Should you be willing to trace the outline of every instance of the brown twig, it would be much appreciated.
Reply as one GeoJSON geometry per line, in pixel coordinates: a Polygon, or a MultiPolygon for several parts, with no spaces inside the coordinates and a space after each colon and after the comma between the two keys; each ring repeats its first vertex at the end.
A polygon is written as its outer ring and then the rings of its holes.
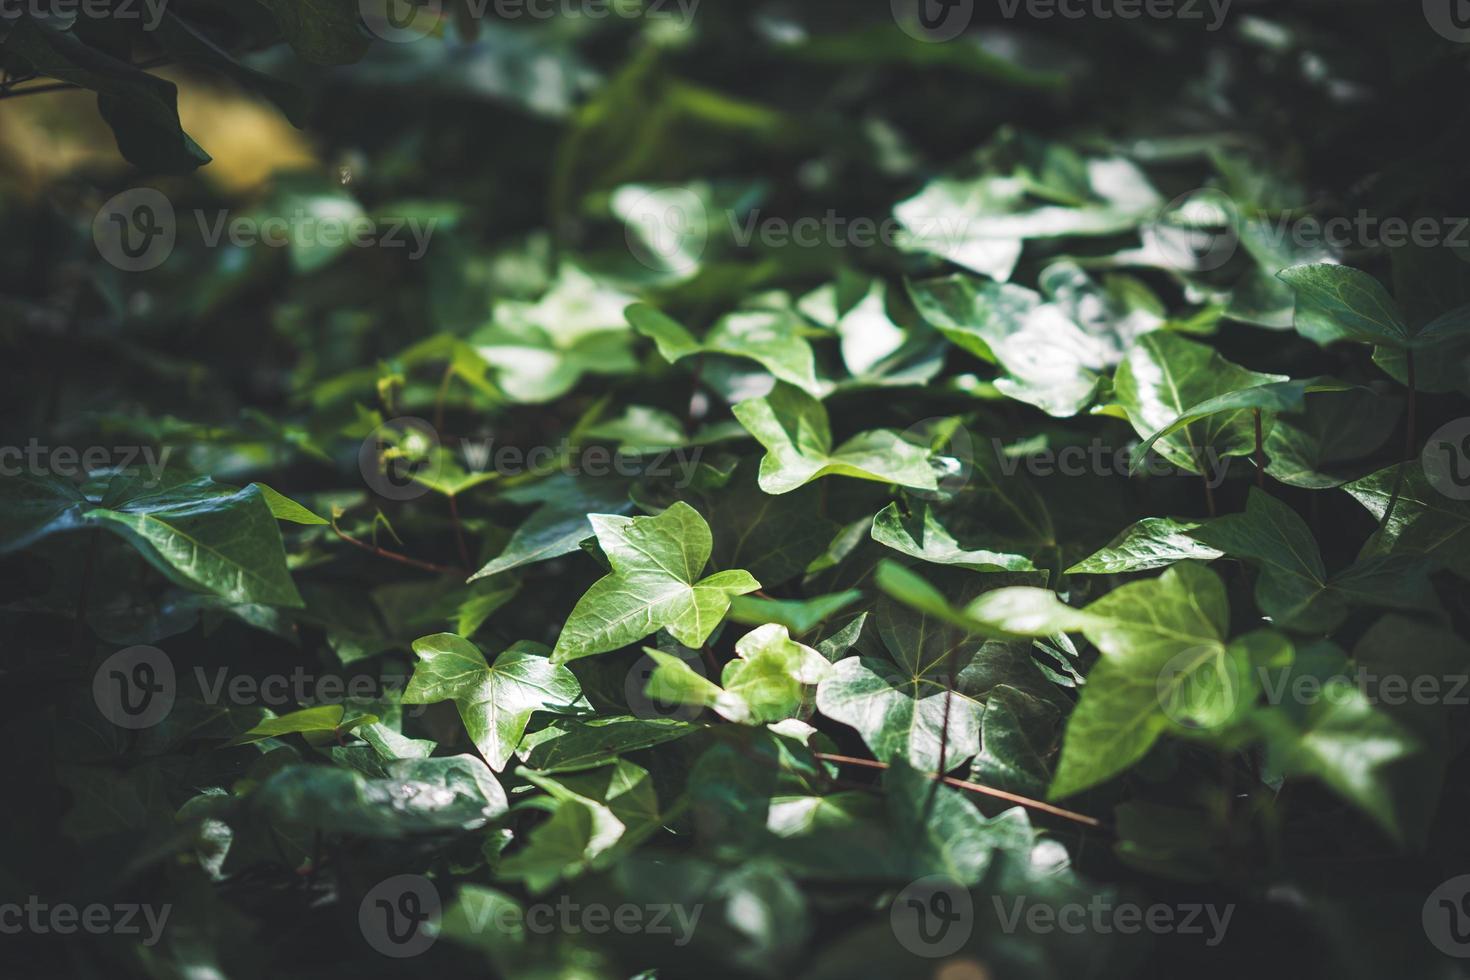
{"type": "Polygon", "coordinates": [[[420,560],[361,541],[348,535],[340,529],[334,519],[331,523],[331,529],[342,540],[374,555],[422,570],[442,574],[464,575],[466,570],[436,564],[420,560]]]}
{"type": "MultiPolygon", "coordinates": [[[[1103,822],[1097,818],[1054,806],[1050,804],[1006,791],[953,777],[941,776],[941,781],[956,788],[996,798],[1091,827],[1105,829],[1103,822]]],[[[816,758],[836,763],[885,770],[890,767],[887,763],[843,755],[824,753],[815,753],[816,758]]]]}

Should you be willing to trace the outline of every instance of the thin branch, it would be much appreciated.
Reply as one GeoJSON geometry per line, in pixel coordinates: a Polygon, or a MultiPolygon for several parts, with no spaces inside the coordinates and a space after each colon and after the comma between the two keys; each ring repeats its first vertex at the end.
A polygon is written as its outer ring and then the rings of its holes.
{"type": "MultiPolygon", "coordinates": [[[[943,775],[942,781],[953,787],[1000,799],[1087,826],[1106,830],[1102,821],[1094,817],[1057,807],[1047,803],[985,785],[943,775]]],[[[885,770],[890,767],[887,763],[843,755],[824,753],[815,753],[816,758],[836,763],[885,770]]]]}
{"type": "Polygon", "coordinates": [[[464,575],[466,570],[436,564],[420,560],[361,541],[348,535],[340,529],[334,519],[331,523],[331,530],[342,540],[374,555],[422,570],[442,574],[464,575]]]}

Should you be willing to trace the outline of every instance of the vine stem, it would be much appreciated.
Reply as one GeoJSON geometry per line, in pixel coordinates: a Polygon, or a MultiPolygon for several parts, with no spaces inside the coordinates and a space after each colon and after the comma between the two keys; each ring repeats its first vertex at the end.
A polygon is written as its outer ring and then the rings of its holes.
{"type": "MultiPolygon", "coordinates": [[[[1094,817],[1057,807],[1047,803],[985,785],[935,773],[939,780],[953,787],[996,798],[1094,828],[1105,829],[1102,821],[1094,817]]],[[[883,770],[890,768],[887,763],[843,755],[824,753],[815,753],[816,758],[836,763],[883,770]]]]}
{"type": "Polygon", "coordinates": [[[353,538],[341,530],[334,519],[331,523],[331,528],[338,538],[358,548],[380,557],[422,570],[442,574],[463,575],[465,570],[436,564],[417,559],[353,538]]]}

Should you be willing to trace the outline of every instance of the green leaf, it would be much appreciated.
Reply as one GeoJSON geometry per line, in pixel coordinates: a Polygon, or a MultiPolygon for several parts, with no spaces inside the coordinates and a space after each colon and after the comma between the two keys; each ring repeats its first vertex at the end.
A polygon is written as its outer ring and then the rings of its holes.
{"type": "Polygon", "coordinates": [[[8,60],[19,59],[44,75],[97,92],[99,111],[114,132],[120,152],[131,162],[144,170],[172,174],[188,174],[211,161],[211,157],[182,130],[177,108],[177,89],[174,83],[155,76],[80,41],[75,33],[55,30],[28,16],[7,21],[8,31],[0,45],[0,51],[8,60]]]}
{"type": "Polygon", "coordinates": [[[545,646],[520,640],[498,655],[491,665],[475,645],[455,634],[443,633],[416,639],[412,646],[419,659],[402,699],[404,704],[430,704],[448,700],[454,701],[469,736],[494,771],[501,771],[515,752],[535,711],[566,711],[582,696],[575,676],[567,668],[551,664],[545,646]]]}
{"type": "Polygon", "coordinates": [[[872,430],[858,434],[834,450],[826,408],[817,399],[795,387],[780,382],[767,397],[742,402],[733,408],[737,419],[768,450],[760,465],[759,486],[769,494],[788,493],[822,476],[839,475],[932,491],[938,488],[926,449],[904,440],[898,433],[888,430],[872,430]]]}
{"type": "Polygon", "coordinates": [[[492,322],[469,336],[469,348],[493,371],[495,385],[516,402],[543,403],[562,396],[574,388],[584,374],[610,375],[631,372],[636,366],[631,350],[631,333],[622,313],[633,297],[571,265],[563,265],[550,289],[537,301],[503,300],[496,305],[492,322]]]}
{"type": "Polygon", "coordinates": [[[700,579],[713,546],[707,522],[690,506],[679,501],[657,516],[628,518],[612,515],[589,515],[598,541],[614,572],[595,583],[578,602],[563,627],[552,658],[557,663],[618,649],[664,628],[686,647],[699,648],[724,616],[732,596],[759,590],[760,584],[745,570],[721,571],[700,579]]]}
{"type": "MultiPolygon", "coordinates": [[[[240,745],[289,734],[334,734],[347,729],[343,727],[344,706],[340,704],[329,704],[299,710],[277,717],[266,719],[230,741],[229,745],[240,745]]],[[[349,724],[348,728],[370,723],[376,720],[373,716],[363,716],[349,724]]]]}
{"type": "Polygon", "coordinates": [[[304,525],[329,525],[330,521],[317,515],[302,505],[281,494],[265,484],[255,483],[273,516],[278,520],[304,525]]]}
{"type": "Polygon", "coordinates": [[[508,809],[504,791],[484,762],[472,756],[462,755],[453,757],[404,760],[387,764],[388,778],[370,779],[352,770],[324,765],[288,765],[269,776],[247,797],[251,809],[267,818],[272,825],[381,839],[478,829],[508,809]]]}
{"type": "Polygon", "coordinates": [[[907,855],[909,866],[907,876],[943,875],[950,880],[967,885],[978,884],[999,851],[1030,855],[1036,836],[1022,808],[1012,807],[987,819],[961,792],[941,783],[936,790],[927,771],[910,765],[902,758],[895,758],[882,782],[893,836],[907,855]]]}
{"type": "Polygon", "coordinates": [[[1020,587],[998,589],[982,595],[965,608],[965,616],[981,628],[1013,634],[1042,636],[1061,631],[1082,631],[1104,656],[1089,674],[1081,702],[1069,721],[1062,757],[1050,789],[1053,797],[1068,796],[1120,773],[1143,756],[1160,735],[1186,718],[1208,727],[1224,723],[1242,702],[1241,686],[1249,680],[1250,648],[1239,644],[1225,645],[1223,637],[1229,618],[1224,587],[1212,572],[1189,561],[1169,568],[1159,578],[1130,583],[1113,590],[1081,611],[1064,605],[1050,590],[1020,587]]]}
{"type": "Polygon", "coordinates": [[[1024,556],[984,550],[966,550],[943,526],[928,504],[920,505],[917,513],[907,518],[902,515],[898,503],[891,503],[874,517],[871,535],[875,541],[909,556],[933,563],[956,566],[976,571],[1008,570],[1012,571],[1033,570],[1035,566],[1024,556]]]}
{"type": "Polygon", "coordinates": [[[634,330],[654,340],[660,354],[671,364],[692,355],[707,353],[747,358],[757,362],[778,380],[798,387],[815,397],[822,397],[831,386],[816,378],[814,355],[799,317],[788,311],[739,311],[720,318],[701,343],[680,324],[647,304],[634,304],[627,309],[626,316],[634,330]]]}
{"type": "Polygon", "coordinates": [[[1195,539],[1188,533],[1200,527],[1200,523],[1169,518],[1146,518],[1125,529],[1105,547],[1067,570],[1067,574],[1117,574],[1152,570],[1190,559],[1208,561],[1221,556],[1222,552],[1195,539]]]}
{"type": "MultiPolygon", "coordinates": [[[[1227,393],[1289,379],[1282,376],[1257,373],[1231,363],[1209,347],[1168,332],[1158,331],[1142,336],[1119,367],[1114,382],[1115,393],[1136,433],[1146,439],[1199,405],[1227,393]]],[[[1252,412],[1238,408],[1185,423],[1181,430],[1159,438],[1154,445],[1157,452],[1174,465],[1193,473],[1216,477],[1214,469],[1223,457],[1251,454],[1255,445],[1252,412]]]]}
{"type": "Polygon", "coordinates": [[[358,27],[360,11],[367,9],[355,0],[258,0],[273,16],[291,47],[306,60],[319,64],[334,65],[357,61],[368,49],[369,39],[358,27]]]}
{"type": "MultiPolygon", "coordinates": [[[[865,655],[839,660],[818,686],[816,704],[821,714],[854,727],[880,762],[902,757],[924,772],[939,769],[941,740],[946,743],[945,764],[949,770],[978,753],[983,706],[966,673],[983,655],[981,640],[936,614],[915,611],[893,600],[880,601],[876,629],[887,656],[865,655]]],[[[948,601],[936,592],[938,603],[948,601]]]]}
{"type": "MultiPolygon", "coordinates": [[[[1465,545],[1470,539],[1470,501],[1456,499],[1433,488],[1418,462],[1402,464],[1402,485],[1391,517],[1380,533],[1371,541],[1368,549],[1370,553],[1420,555],[1430,558],[1464,579],[1470,579],[1470,550],[1465,545]]],[[[1400,466],[1395,464],[1343,487],[1378,520],[1382,521],[1392,497],[1400,466]]]]}
{"type": "Polygon", "coordinates": [[[1310,489],[1328,489],[1365,475],[1369,467],[1363,460],[1384,444],[1397,426],[1402,410],[1402,402],[1360,387],[1347,391],[1307,395],[1303,411],[1281,414],[1266,437],[1264,447],[1268,460],[1266,472],[1277,480],[1288,485],[1310,489]]]}
{"type": "Polygon", "coordinates": [[[1236,418],[1247,412],[1262,412],[1262,440],[1274,429],[1275,415],[1284,412],[1300,412],[1305,408],[1305,396],[1310,392],[1334,392],[1347,390],[1352,386],[1321,379],[1269,382],[1215,396],[1192,407],[1147,438],[1134,456],[1132,469],[1135,473],[1144,466],[1143,456],[1160,440],[1187,426],[1218,415],[1236,418]]]}
{"type": "Polygon", "coordinates": [[[632,510],[627,484],[620,480],[580,478],[562,473],[549,479],[502,495],[504,499],[517,503],[538,503],[538,509],[518,526],[499,554],[469,578],[470,582],[577,551],[580,542],[593,532],[587,515],[592,513],[623,514],[632,510]]]}
{"type": "Polygon", "coordinates": [[[748,596],[738,596],[732,599],[729,614],[730,621],[749,625],[778,624],[799,635],[806,634],[828,619],[862,599],[862,593],[855,589],[827,595],[819,595],[800,600],[777,600],[748,596]]]}
{"type": "Polygon", "coordinates": [[[981,727],[981,751],[972,764],[970,778],[985,785],[1031,796],[1043,795],[1049,782],[1059,720],[1059,710],[1055,704],[1008,685],[999,685],[987,695],[981,727]]]}
{"type": "Polygon", "coordinates": [[[781,584],[805,571],[810,563],[827,549],[842,527],[822,514],[822,486],[809,486],[778,496],[762,492],[757,483],[759,460],[746,457],[723,489],[705,495],[702,510],[708,517],[714,536],[713,559],[720,568],[745,568],[768,588],[781,584]]]}
{"type": "Polygon", "coordinates": [[[737,658],[724,665],[719,686],[703,677],[680,658],[651,649],[644,651],[657,663],[647,682],[646,695],[661,702],[709,707],[732,722],[757,725],[793,718],[811,701],[809,689],[823,678],[831,666],[816,650],[791,640],[786,627],[770,623],[747,634],[736,643],[737,658]]]}
{"type": "Polygon", "coordinates": [[[535,895],[546,891],[561,880],[574,878],[590,870],[607,866],[614,858],[628,851],[659,827],[661,820],[652,781],[647,771],[623,759],[594,771],[555,777],[521,768],[517,773],[548,793],[555,804],[551,819],[531,831],[526,847],[507,858],[499,868],[501,878],[523,881],[535,895]]]}
{"type": "Polygon", "coordinates": [[[53,478],[20,477],[7,479],[0,489],[0,526],[6,530],[6,551],[23,547],[51,534],[91,527],[105,530],[128,540],[154,567],[181,584],[211,592],[233,602],[299,607],[304,605],[286,567],[284,550],[276,520],[259,487],[253,485],[237,491],[206,478],[173,482],[119,474],[79,491],[53,478]]]}
{"type": "Polygon", "coordinates": [[[1190,532],[1190,536],[1228,555],[1259,563],[1261,570],[1255,589],[1256,604],[1279,625],[1307,632],[1325,632],[1340,624],[1350,603],[1416,609],[1435,607],[1427,564],[1410,556],[1369,557],[1333,576],[1328,575],[1315,539],[1304,521],[1287,505],[1257,488],[1250,489],[1245,513],[1217,518],[1190,532]]]}
{"type": "MultiPolygon", "coordinates": [[[[1298,710],[1267,710],[1254,715],[1254,723],[1266,739],[1268,766],[1285,775],[1317,778],[1372,818],[1394,840],[1404,844],[1409,836],[1396,794],[1388,791],[1392,773],[1415,759],[1425,747],[1413,733],[1387,713],[1374,707],[1367,694],[1340,672],[1328,675],[1309,703],[1294,707],[1298,710]]],[[[1345,664],[1340,652],[1329,646],[1336,664],[1345,664]]]]}
{"type": "Polygon", "coordinates": [[[1286,268],[1277,274],[1296,294],[1295,327],[1299,333],[1323,347],[1342,339],[1397,348],[1411,347],[1411,332],[1398,306],[1375,278],[1359,270],[1332,264],[1316,264],[1286,268]]]}
{"type": "Polygon", "coordinates": [[[604,765],[623,755],[679,739],[701,730],[701,726],[673,719],[641,719],[630,716],[602,716],[585,720],[557,719],[545,728],[526,736],[516,753],[526,765],[542,773],[579,770],[604,765]]]}
{"type": "Polygon", "coordinates": [[[1092,400],[1099,381],[1099,372],[1117,359],[1114,346],[1080,328],[1058,304],[1045,302],[1038,293],[1018,286],[965,276],[954,276],[943,279],[909,283],[909,294],[920,314],[954,344],[980,358],[997,364],[1007,375],[996,382],[997,390],[1060,418],[1075,415],[1092,400]]]}
{"type": "Polygon", "coordinates": [[[894,215],[906,231],[899,244],[906,249],[927,252],[1003,282],[1009,279],[1021,255],[1024,241],[1075,235],[1098,236],[1117,234],[1134,227],[1157,207],[1158,199],[1152,188],[1132,164],[1117,158],[1088,161],[1090,187],[1102,197],[1101,203],[1076,203],[1071,207],[1027,202],[1028,187],[1022,180],[997,175],[968,180],[941,178],[928,183],[917,195],[894,206],[894,215]]]}

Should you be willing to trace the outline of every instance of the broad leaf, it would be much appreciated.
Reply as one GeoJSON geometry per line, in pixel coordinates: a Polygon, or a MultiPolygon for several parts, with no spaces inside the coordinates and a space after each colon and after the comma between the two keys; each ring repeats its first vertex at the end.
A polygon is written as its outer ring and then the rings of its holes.
{"type": "Polygon", "coordinates": [[[475,645],[455,634],[441,633],[415,640],[412,647],[419,660],[402,698],[404,704],[431,704],[446,700],[454,701],[470,738],[494,771],[502,771],[520,743],[534,711],[567,711],[582,694],[575,676],[567,668],[551,664],[545,646],[521,640],[498,655],[491,665],[475,645]]]}
{"type": "Polygon", "coordinates": [[[700,579],[713,545],[707,522],[691,507],[679,501],[657,516],[628,518],[614,515],[589,515],[597,540],[612,567],[612,574],[596,582],[579,601],[561,630],[552,658],[557,663],[614,650],[664,628],[686,647],[699,648],[723,618],[732,597],[757,590],[761,585],[744,570],[721,571],[700,579]]]}
{"type": "Polygon", "coordinates": [[[761,489],[770,494],[785,494],[824,476],[839,475],[932,491],[938,488],[927,450],[888,430],[872,430],[858,434],[834,449],[826,408],[818,400],[795,387],[779,383],[767,397],[742,402],[733,409],[738,420],[768,450],[760,465],[759,482],[761,489]]]}

